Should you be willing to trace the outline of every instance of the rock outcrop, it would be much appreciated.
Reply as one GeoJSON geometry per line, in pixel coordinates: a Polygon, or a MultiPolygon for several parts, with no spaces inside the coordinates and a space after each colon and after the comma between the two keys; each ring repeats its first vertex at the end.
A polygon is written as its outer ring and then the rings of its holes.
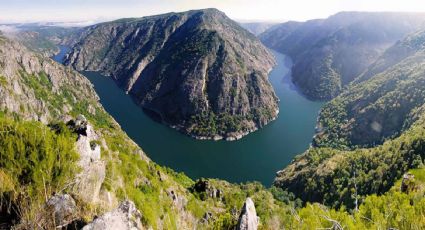
{"type": "Polygon", "coordinates": [[[98,135],[94,131],[92,127],[83,115],[79,115],[75,121],[76,122],[68,122],[74,124],[74,130],[78,133],[78,138],[76,144],[77,151],[80,155],[79,165],[82,169],[81,173],[77,175],[75,187],[74,189],[76,194],[84,201],[88,203],[93,203],[98,201],[100,190],[106,175],[106,169],[105,162],[101,158],[101,148],[96,142],[99,140],[98,135]]]}
{"type": "Polygon", "coordinates": [[[255,208],[254,203],[251,198],[247,198],[241,211],[241,213],[239,217],[238,223],[236,227],[237,230],[257,230],[259,223],[259,217],[257,216],[255,208]]]}
{"type": "Polygon", "coordinates": [[[235,140],[265,125],[277,117],[278,111],[278,100],[268,79],[268,74],[275,63],[274,58],[258,39],[229,18],[223,13],[214,9],[206,9],[140,18],[119,20],[96,25],[86,28],[77,44],[73,47],[66,59],[65,64],[73,66],[77,70],[99,71],[114,78],[118,85],[128,92],[145,111],[163,122],[195,138],[204,139],[220,139],[235,140]]]}
{"type": "Polygon", "coordinates": [[[57,227],[65,226],[69,224],[73,221],[74,221],[77,215],[77,209],[78,211],[76,204],[74,200],[70,195],[66,194],[60,194],[52,197],[47,201],[46,205],[48,210],[53,214],[54,218],[54,222],[57,227]]]}
{"type": "Polygon", "coordinates": [[[209,180],[201,178],[202,179],[197,180],[196,182],[191,189],[194,192],[202,194],[206,194],[205,195],[204,199],[209,198],[217,199],[221,199],[222,195],[222,191],[216,188],[212,185],[210,184],[209,180]]]}
{"type": "Polygon", "coordinates": [[[83,227],[82,230],[128,230],[143,229],[143,224],[142,226],[141,220],[142,216],[139,210],[136,208],[134,203],[130,201],[123,201],[117,209],[108,212],[97,218],[92,222],[83,227]]]}

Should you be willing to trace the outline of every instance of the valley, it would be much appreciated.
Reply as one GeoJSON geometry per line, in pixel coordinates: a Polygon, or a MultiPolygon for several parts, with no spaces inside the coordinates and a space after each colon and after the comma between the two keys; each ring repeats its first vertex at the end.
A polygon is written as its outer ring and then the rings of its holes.
{"type": "MultiPolygon", "coordinates": [[[[300,94],[290,80],[290,70],[291,62],[289,58],[277,52],[272,52],[276,58],[277,64],[271,72],[269,79],[276,93],[280,100],[279,104],[280,112],[278,118],[265,127],[250,134],[240,140],[231,142],[221,141],[200,141],[187,136],[156,122],[145,114],[141,108],[136,105],[129,95],[119,88],[111,78],[94,72],[82,72],[93,83],[102,104],[121,126],[125,132],[147,152],[148,156],[158,163],[184,173],[192,178],[199,178],[203,177],[224,179],[231,182],[259,181],[266,186],[270,186],[273,180],[275,172],[279,170],[282,166],[290,163],[294,156],[306,150],[311,142],[318,113],[323,103],[309,101],[300,94]]],[[[60,52],[56,57],[57,62],[61,60],[64,52],[60,52]]],[[[66,47],[61,48],[66,52],[66,47]]]]}

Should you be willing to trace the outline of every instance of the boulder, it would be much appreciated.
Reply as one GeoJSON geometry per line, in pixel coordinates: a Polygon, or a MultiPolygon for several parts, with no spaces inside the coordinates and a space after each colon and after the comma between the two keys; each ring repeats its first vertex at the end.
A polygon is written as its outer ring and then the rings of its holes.
{"type": "Polygon", "coordinates": [[[47,209],[54,216],[55,226],[63,226],[67,225],[72,222],[75,218],[77,213],[77,208],[76,204],[74,200],[70,195],[66,194],[59,194],[61,195],[56,195],[50,198],[46,203],[47,209]]]}
{"type": "Polygon", "coordinates": [[[104,214],[82,228],[84,230],[129,230],[142,229],[143,227],[141,221],[141,213],[137,209],[132,201],[123,201],[117,209],[111,211],[104,214]]]}
{"type": "Polygon", "coordinates": [[[259,218],[256,213],[256,209],[255,208],[254,203],[251,198],[247,198],[241,211],[241,213],[239,217],[238,223],[236,227],[237,230],[256,230],[258,227],[259,222],[259,218]]]}

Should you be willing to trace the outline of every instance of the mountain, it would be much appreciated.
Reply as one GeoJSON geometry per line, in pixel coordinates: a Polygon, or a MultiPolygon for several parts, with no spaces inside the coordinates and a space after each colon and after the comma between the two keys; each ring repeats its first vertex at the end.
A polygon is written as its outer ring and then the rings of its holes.
{"type": "MultiPolygon", "coordinates": [[[[391,228],[408,229],[425,227],[423,204],[424,200],[424,169],[411,170],[403,181],[398,181],[390,191],[378,196],[363,196],[357,212],[350,212],[344,209],[333,209],[318,203],[304,204],[293,195],[277,187],[266,188],[257,182],[236,184],[214,179],[199,179],[195,181],[182,174],[154,163],[145,154],[122,130],[109,114],[103,109],[91,84],[85,77],[72,69],[58,64],[40,54],[34,53],[18,43],[0,36],[0,167],[0,229],[99,229],[253,229],[336,228],[347,225],[355,229],[386,229],[391,228]]],[[[368,179],[372,180],[377,177],[372,171],[368,179]]],[[[399,153],[412,154],[406,151],[399,153]]]]}
{"type": "Polygon", "coordinates": [[[305,22],[288,22],[272,28],[260,35],[260,39],[269,47],[289,55],[294,60],[293,73],[293,81],[308,98],[315,100],[329,100],[339,95],[346,86],[362,73],[383,54],[385,50],[408,34],[420,29],[425,19],[425,14],[413,13],[377,13],[355,12],[342,12],[325,19],[312,20],[305,22]]]}
{"type": "Polygon", "coordinates": [[[278,23],[268,22],[240,22],[239,24],[244,28],[256,36],[264,32],[278,23]]]}
{"type": "Polygon", "coordinates": [[[197,138],[219,139],[224,137],[229,140],[236,139],[265,125],[276,117],[278,112],[277,98],[268,80],[268,74],[275,63],[274,58],[256,37],[231,20],[223,13],[215,9],[207,9],[139,18],[123,19],[87,27],[69,54],[65,63],[79,70],[99,71],[105,75],[112,76],[119,86],[129,93],[143,109],[163,122],[181,131],[197,138]]]}
{"type": "Polygon", "coordinates": [[[328,103],[322,108],[318,120],[317,133],[313,141],[313,147],[297,158],[287,167],[279,172],[275,180],[275,185],[301,196],[303,200],[326,203],[333,206],[345,205],[352,208],[354,204],[353,195],[358,194],[360,198],[370,194],[382,194],[388,191],[404,173],[415,168],[422,168],[425,150],[425,49],[424,31],[420,31],[409,35],[390,48],[340,95],[328,103]]]}

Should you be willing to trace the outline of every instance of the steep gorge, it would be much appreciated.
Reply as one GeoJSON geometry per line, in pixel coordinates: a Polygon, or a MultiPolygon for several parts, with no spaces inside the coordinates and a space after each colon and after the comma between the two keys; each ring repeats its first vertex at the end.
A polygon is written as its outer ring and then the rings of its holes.
{"type": "Polygon", "coordinates": [[[86,28],[80,38],[80,42],[73,47],[65,62],[78,70],[98,71],[115,79],[118,85],[131,95],[142,108],[157,115],[163,122],[196,138],[221,139],[234,140],[265,125],[276,117],[278,113],[277,98],[268,80],[268,74],[275,63],[273,56],[254,36],[216,9],[207,9],[176,13],[172,13],[135,19],[125,19],[99,24],[86,28]]]}

